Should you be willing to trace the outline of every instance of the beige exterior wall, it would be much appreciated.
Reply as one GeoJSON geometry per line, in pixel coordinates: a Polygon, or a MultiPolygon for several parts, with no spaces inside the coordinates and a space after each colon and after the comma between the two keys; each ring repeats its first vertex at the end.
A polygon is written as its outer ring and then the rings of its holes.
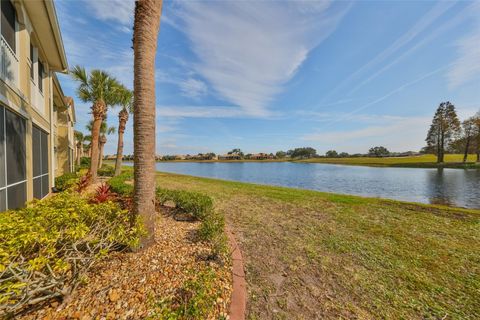
{"type": "Polygon", "coordinates": [[[57,176],[74,171],[75,156],[74,123],[72,113],[72,108],[68,107],[66,110],[61,112],[57,111],[57,119],[56,124],[57,128],[56,137],[56,168],[55,172],[57,176]]]}
{"type": "MultiPolygon", "coordinates": [[[[0,102],[6,109],[14,112],[26,120],[26,167],[27,189],[27,200],[33,200],[32,125],[36,126],[48,134],[48,165],[50,177],[49,182],[49,191],[54,186],[55,170],[55,135],[70,137],[68,131],[73,129],[73,122],[67,123],[65,128],[57,123],[57,115],[54,111],[54,100],[64,101],[63,93],[55,92],[53,83],[54,71],[62,71],[53,69],[50,64],[51,56],[60,54],[51,52],[53,47],[51,43],[47,43],[49,38],[42,34],[38,35],[39,29],[43,30],[54,29],[50,26],[40,25],[34,25],[28,16],[24,1],[13,1],[17,13],[16,34],[16,59],[7,58],[12,60],[9,67],[16,72],[15,82],[0,74],[0,102]],[[44,67],[43,90],[39,90],[39,77],[37,73],[31,80],[30,42],[36,47],[34,51],[34,68],[37,68],[37,61],[41,61],[44,67]]],[[[44,7],[46,13],[53,4],[48,1],[33,1],[28,4],[31,10],[36,10],[34,6],[44,7]]],[[[46,21],[58,27],[56,17],[52,22],[52,17],[47,15],[43,17],[36,17],[37,21],[46,21]]],[[[1,37],[2,47],[6,43],[1,37]]],[[[63,45],[60,51],[63,52],[63,45]]],[[[65,104],[58,107],[65,107],[65,104]]],[[[2,55],[2,60],[6,58],[2,55]]]]}

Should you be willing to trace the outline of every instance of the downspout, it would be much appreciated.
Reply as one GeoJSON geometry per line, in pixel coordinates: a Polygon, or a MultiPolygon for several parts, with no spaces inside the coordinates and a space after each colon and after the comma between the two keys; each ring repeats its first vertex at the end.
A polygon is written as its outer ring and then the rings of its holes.
{"type": "Polygon", "coordinates": [[[53,102],[53,75],[52,71],[49,71],[49,98],[50,120],[50,140],[51,162],[51,188],[55,188],[55,148],[54,141],[53,120],[53,115],[54,111],[53,102]]]}

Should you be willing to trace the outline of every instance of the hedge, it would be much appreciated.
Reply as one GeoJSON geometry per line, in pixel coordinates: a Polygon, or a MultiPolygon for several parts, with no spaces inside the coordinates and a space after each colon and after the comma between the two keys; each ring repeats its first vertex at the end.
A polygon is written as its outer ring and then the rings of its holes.
{"type": "Polygon", "coordinates": [[[77,182],[79,178],[79,176],[75,173],[66,173],[56,178],[55,179],[55,186],[57,190],[62,191],[66,190],[74,186],[77,182]]]}
{"type": "MultiPolygon", "coordinates": [[[[220,213],[215,212],[212,198],[204,194],[196,192],[181,190],[175,190],[160,188],[156,188],[156,199],[159,204],[162,205],[169,201],[173,202],[178,210],[191,214],[196,219],[202,222],[199,232],[201,239],[213,242],[217,251],[223,251],[225,246],[224,231],[224,217],[220,213]]],[[[110,179],[107,183],[111,188],[112,191],[122,196],[133,196],[134,186],[124,182],[133,179],[133,171],[126,171],[119,175],[110,179]]]]}
{"type": "Polygon", "coordinates": [[[108,176],[113,177],[114,173],[115,173],[115,169],[113,166],[105,164],[103,164],[102,167],[97,170],[97,174],[100,176],[108,176]]]}
{"type": "Polygon", "coordinates": [[[111,187],[111,191],[118,194],[118,195],[128,197],[133,195],[134,188],[133,185],[132,185],[125,183],[125,181],[133,179],[133,172],[129,171],[125,172],[124,172],[117,176],[113,177],[107,181],[107,184],[111,187]]]}

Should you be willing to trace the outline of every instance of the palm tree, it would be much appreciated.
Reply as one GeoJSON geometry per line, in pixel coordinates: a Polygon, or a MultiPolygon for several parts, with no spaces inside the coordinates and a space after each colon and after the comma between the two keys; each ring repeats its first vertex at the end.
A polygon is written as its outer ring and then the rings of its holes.
{"type": "Polygon", "coordinates": [[[103,121],[105,120],[107,112],[107,105],[116,105],[114,92],[119,83],[116,80],[106,72],[97,69],[93,70],[88,75],[85,68],[76,65],[70,72],[73,79],[79,83],[77,90],[77,96],[84,102],[88,102],[92,103],[91,109],[93,117],[93,123],[91,131],[92,140],[90,154],[91,152],[91,163],[90,172],[92,181],[96,180],[99,161],[99,150],[100,128],[103,121]]]}
{"type": "MultiPolygon", "coordinates": [[[[103,165],[104,147],[107,141],[106,135],[109,135],[114,133],[116,128],[112,126],[113,127],[108,127],[106,122],[102,121],[100,128],[100,134],[98,148],[99,152],[98,157],[98,167],[99,169],[103,165]]],[[[94,122],[95,121],[91,121],[87,124],[86,128],[89,130],[92,130],[94,122]]]]}
{"type": "Polygon", "coordinates": [[[84,142],[83,148],[85,153],[88,154],[89,157],[91,157],[91,142],[92,140],[91,135],[85,135],[84,138],[85,144],[84,142]]]}
{"type": "Polygon", "coordinates": [[[133,204],[134,214],[141,217],[147,234],[141,240],[141,246],[146,247],[154,242],[155,226],[155,137],[155,59],[163,0],[140,0],[135,2],[135,10],[133,40],[134,58],[134,195],[133,204]]]}
{"type": "Polygon", "coordinates": [[[80,131],[75,130],[74,135],[75,135],[76,145],[76,163],[78,167],[81,163],[81,158],[83,157],[84,147],[83,149],[85,138],[84,134],[80,131]]]}
{"type": "Polygon", "coordinates": [[[118,139],[116,158],[115,169],[115,176],[119,175],[121,171],[122,160],[123,154],[123,138],[125,129],[129,116],[129,114],[133,113],[133,92],[124,87],[120,92],[120,96],[119,98],[122,109],[119,113],[118,139]]]}

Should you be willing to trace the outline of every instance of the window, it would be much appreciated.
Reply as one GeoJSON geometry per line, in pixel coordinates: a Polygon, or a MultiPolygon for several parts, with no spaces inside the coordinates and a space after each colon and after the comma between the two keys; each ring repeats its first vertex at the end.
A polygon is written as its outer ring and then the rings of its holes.
{"type": "Polygon", "coordinates": [[[38,63],[38,87],[41,93],[42,91],[43,93],[43,83],[44,69],[43,65],[39,60],[38,63]]]}
{"type": "Polygon", "coordinates": [[[14,52],[16,52],[15,29],[16,13],[13,5],[10,0],[1,0],[1,34],[12,50],[14,52]]]}
{"type": "Polygon", "coordinates": [[[0,107],[0,210],[12,209],[24,207],[26,200],[26,124],[24,119],[12,112],[1,106],[0,107]]]}
{"type": "Polygon", "coordinates": [[[48,134],[36,126],[32,126],[32,133],[33,177],[33,194],[35,198],[40,199],[44,198],[49,192],[48,148],[48,134]]]}

